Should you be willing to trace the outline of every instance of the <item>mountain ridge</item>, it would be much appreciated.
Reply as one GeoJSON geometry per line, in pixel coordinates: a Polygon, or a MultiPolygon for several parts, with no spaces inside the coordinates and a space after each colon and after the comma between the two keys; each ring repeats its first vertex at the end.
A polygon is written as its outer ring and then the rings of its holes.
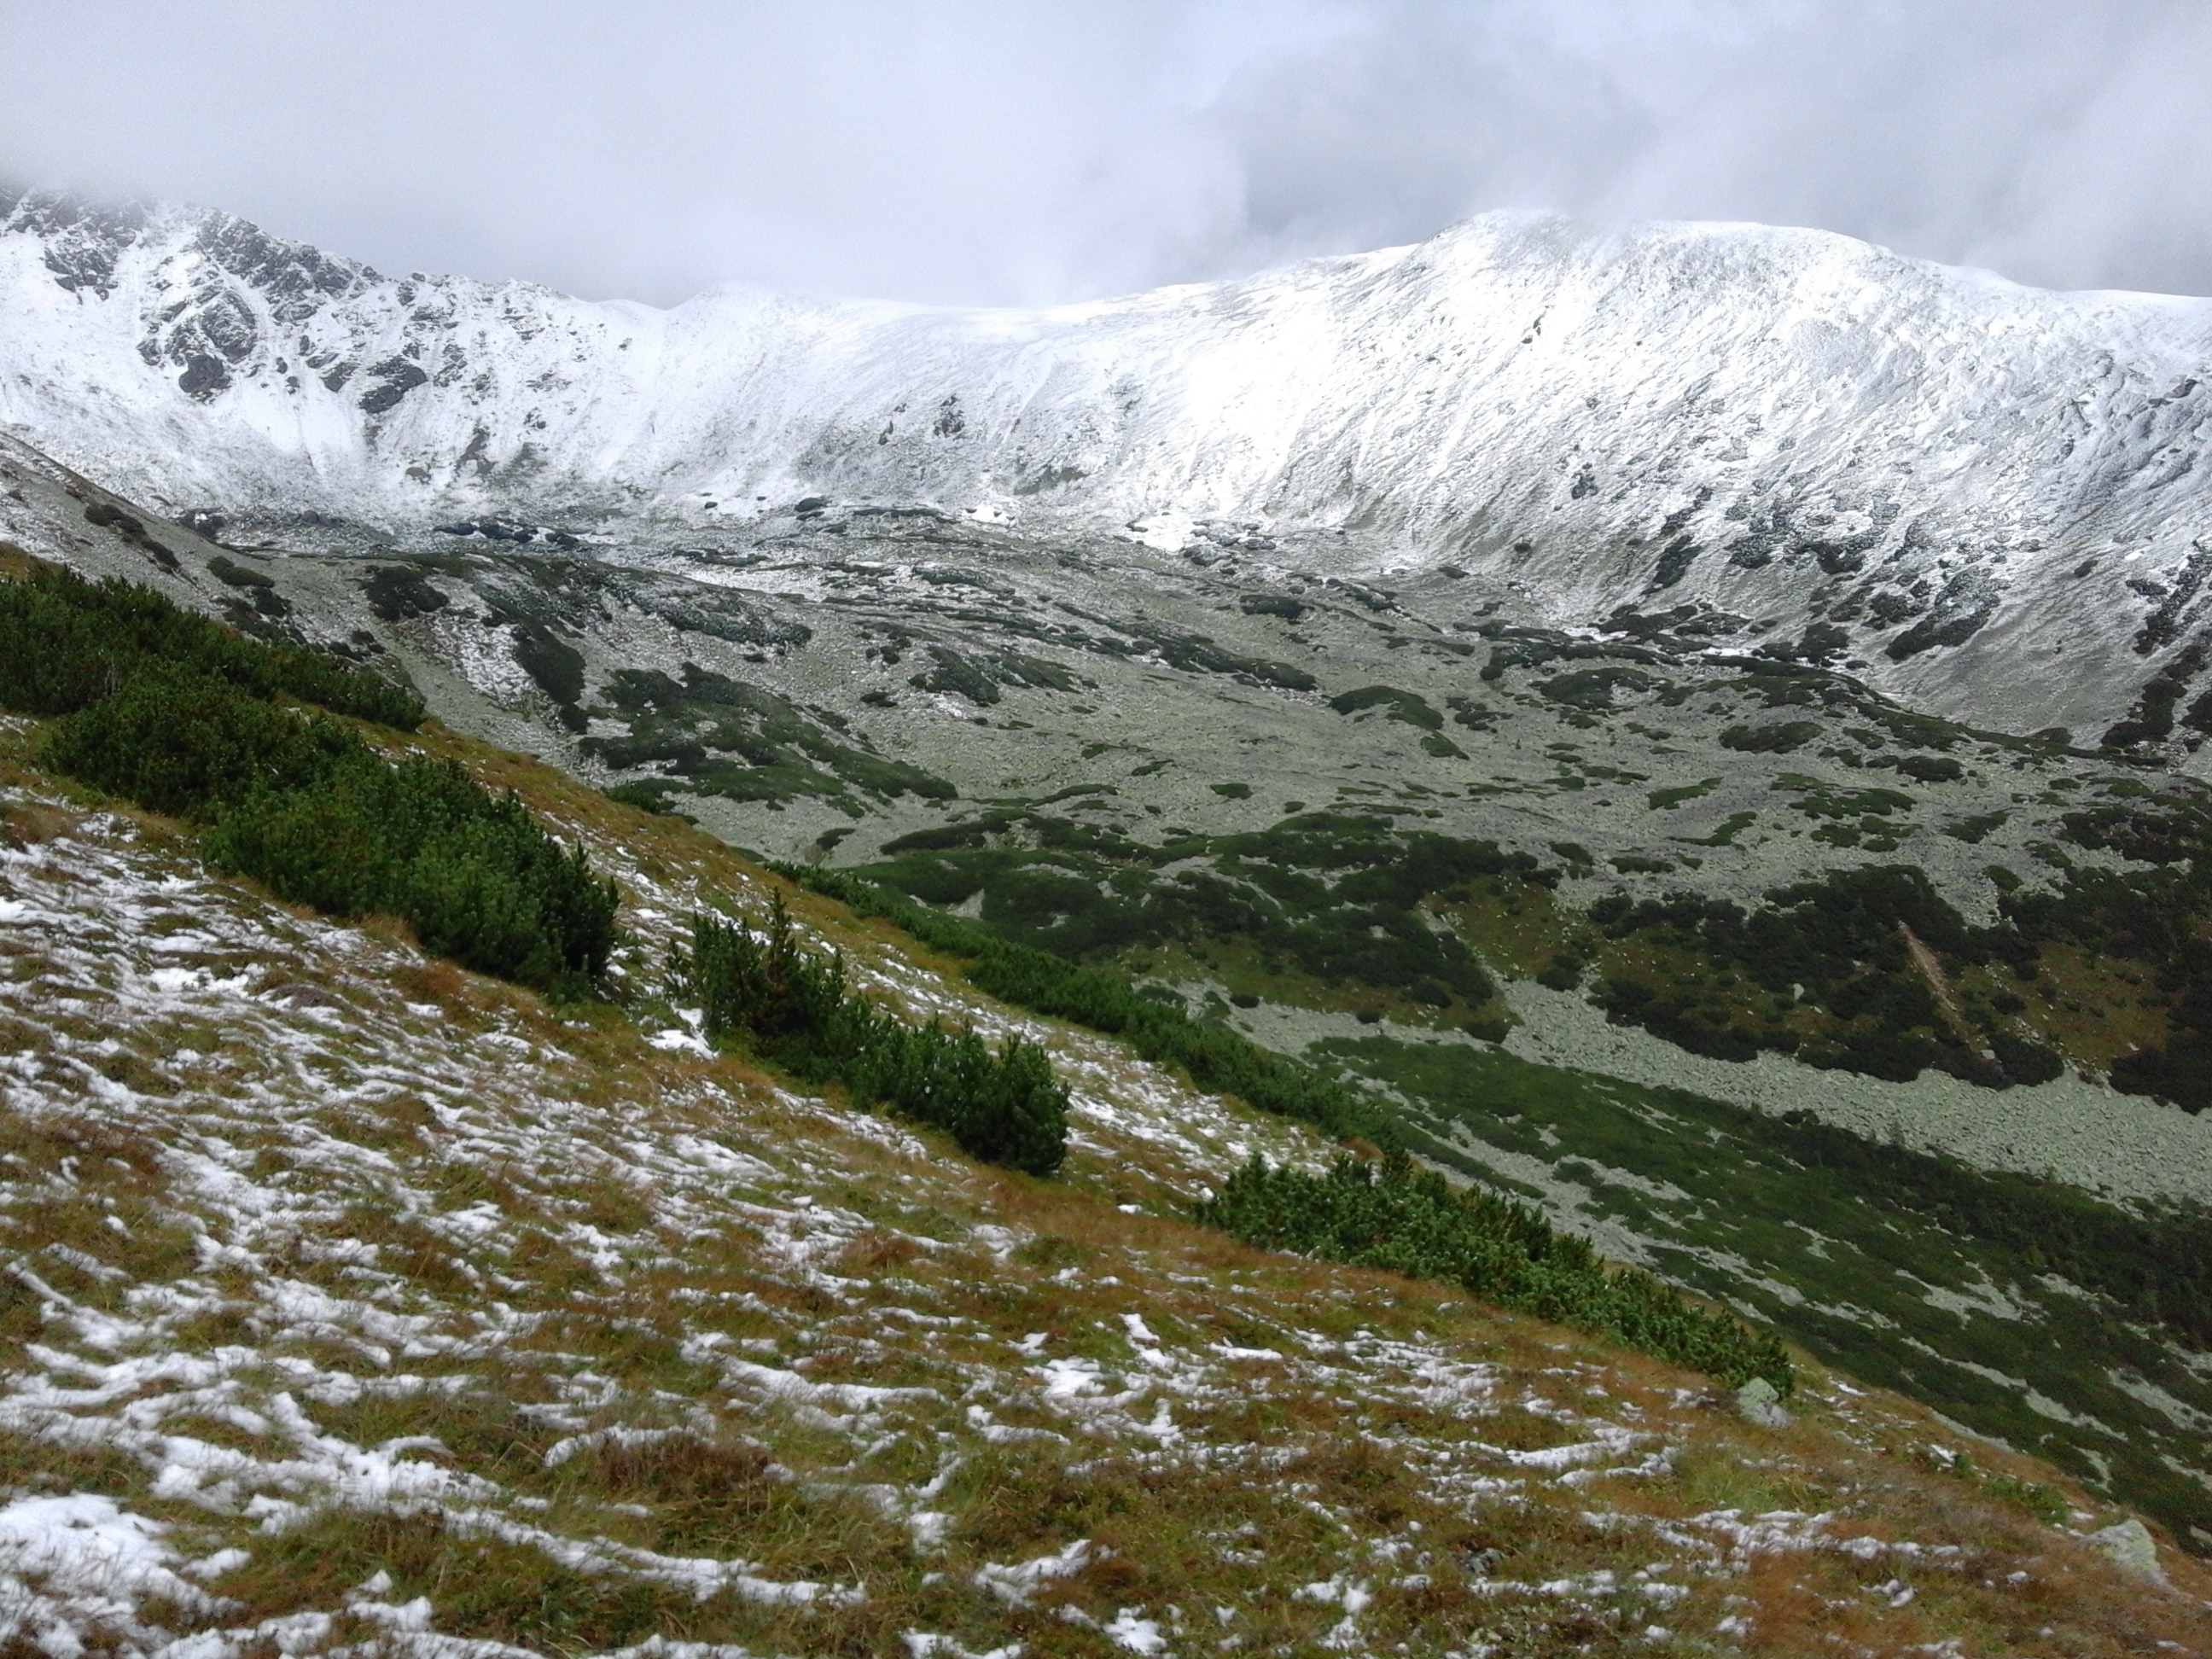
{"type": "Polygon", "coordinates": [[[1555,625],[1594,626],[1618,611],[1687,603],[1735,615],[1771,643],[1819,636],[1893,695],[2019,731],[2115,719],[2157,672],[2202,675],[2212,516],[2202,463],[2212,410],[2212,301],[2106,293],[2054,295],[1917,261],[1826,233],[1738,226],[1648,226],[1615,235],[1541,215],[1486,215],[1415,246],[1047,312],[957,312],[720,290],[666,312],[445,277],[389,278],[214,214],[107,210],[21,192],[0,220],[0,288],[14,320],[0,417],[35,443],[165,509],[314,513],[403,538],[474,516],[519,517],[600,542],[738,541],[811,503],[928,507],[1041,533],[1137,536],[1170,550],[1271,544],[1288,562],[1350,579],[1452,566],[1486,578],[1510,604],[1555,625]]]}

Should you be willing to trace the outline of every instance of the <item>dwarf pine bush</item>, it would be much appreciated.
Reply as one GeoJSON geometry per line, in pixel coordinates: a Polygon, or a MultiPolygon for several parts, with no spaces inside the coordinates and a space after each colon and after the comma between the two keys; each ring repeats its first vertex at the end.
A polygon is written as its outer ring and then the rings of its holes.
{"type": "Polygon", "coordinates": [[[453,762],[416,757],[389,764],[359,743],[309,788],[258,791],[224,810],[209,833],[204,851],[216,866],[253,876],[285,897],[337,915],[392,914],[409,921],[423,948],[480,971],[556,994],[575,994],[602,975],[612,947],[618,895],[612,881],[594,876],[581,848],[568,849],[539,827],[514,795],[493,796],[453,762]]]}
{"type": "Polygon", "coordinates": [[[1530,1207],[1475,1189],[1455,1193],[1433,1172],[1416,1172],[1403,1157],[1392,1157],[1381,1168],[1347,1156],[1320,1176],[1268,1165],[1256,1155],[1197,1211],[1197,1219],[1260,1246],[1457,1285],[1474,1296],[1705,1372],[1733,1387],[1763,1376],[1785,1396],[1795,1384],[1793,1369],[1778,1338],[1752,1330],[1729,1316],[1695,1309],[1680,1292],[1640,1271],[1608,1267],[1583,1238],[1555,1231],[1530,1207]]]}
{"type": "Polygon", "coordinates": [[[995,1051],[969,1030],[950,1030],[935,1022],[913,1028],[885,1014],[849,988],[842,956],[819,957],[800,948],[780,894],[776,896],[764,936],[719,916],[695,916],[690,948],[672,961],[672,975],[684,992],[700,1004],[708,1039],[720,1042],[743,1035],[758,1054],[808,1080],[841,1080],[863,1102],[884,1102],[907,1116],[945,1128],[964,1150],[979,1158],[1038,1176],[1052,1174],[1064,1158],[1067,1096],[1039,1047],[1013,1036],[995,1051]]]}
{"type": "Polygon", "coordinates": [[[843,872],[781,864],[774,866],[788,878],[842,901],[857,913],[881,917],[933,948],[972,959],[966,976],[981,989],[1006,1002],[1120,1037],[1147,1060],[1179,1067],[1201,1089],[1236,1095],[1258,1109],[1313,1125],[1334,1137],[1358,1135],[1387,1146],[1402,1139],[1399,1126],[1355,1093],[1310,1068],[1261,1048],[1231,1029],[1200,1024],[1181,1010],[1143,997],[1125,976],[1110,970],[1085,967],[1033,947],[1002,939],[969,921],[919,904],[843,872]]]}
{"type": "Polygon", "coordinates": [[[46,760],[58,770],[163,814],[204,819],[253,793],[298,791],[319,782],[349,752],[364,750],[358,738],[337,722],[313,714],[305,716],[240,691],[234,684],[190,665],[152,657],[128,665],[112,691],[57,722],[46,745],[46,760]]]}
{"type": "Polygon", "coordinates": [[[281,897],[346,917],[380,912],[406,919],[426,949],[476,969],[549,992],[576,992],[603,975],[614,940],[617,890],[538,825],[514,796],[493,796],[451,761],[386,761],[339,720],[275,702],[280,692],[339,712],[410,729],[422,719],[422,705],[399,689],[312,652],[250,641],[144,589],[41,570],[24,582],[0,585],[0,706],[59,716],[48,735],[44,758],[58,770],[152,810],[204,823],[204,853],[215,867],[259,879],[281,897]]]}
{"type": "Polygon", "coordinates": [[[152,589],[111,578],[94,582],[57,567],[39,567],[17,581],[0,583],[0,707],[40,715],[69,714],[110,696],[147,663],[158,661],[227,684],[263,701],[283,693],[343,714],[404,730],[416,730],[425,716],[421,702],[404,688],[308,647],[254,641],[204,617],[184,611],[152,589]]]}

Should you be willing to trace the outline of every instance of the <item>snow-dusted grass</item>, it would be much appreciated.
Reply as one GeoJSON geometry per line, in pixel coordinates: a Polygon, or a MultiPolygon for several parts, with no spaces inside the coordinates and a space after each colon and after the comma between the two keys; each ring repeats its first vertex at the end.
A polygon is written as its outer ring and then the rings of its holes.
{"type": "Polygon", "coordinates": [[[1408,1282],[1261,1255],[1174,1219],[1176,1208],[1252,1151],[1310,1161],[1323,1147],[1137,1063],[1103,1039],[1008,1015],[816,900],[793,903],[883,995],[1048,1041],[1079,1091],[1068,1180],[1048,1184],[979,1167],[898,1125],[793,1093],[738,1060],[696,1052],[651,967],[691,904],[761,895],[726,850],[510,759],[466,750],[489,781],[517,783],[624,882],[629,1007],[570,1012],[423,957],[395,930],[301,917],[204,871],[170,829],[67,796],[18,769],[0,785],[0,1638],[41,1652],[1103,1652],[1797,1650],[1816,1628],[1865,1653],[1971,1638],[1975,1650],[2106,1653],[2212,1639],[2199,1602],[2130,1583],[2059,1534],[1900,1454],[1948,1434],[1925,1414],[1813,1374],[1803,1419],[1781,1430],[1742,1424],[1695,1378],[1408,1282]]]}

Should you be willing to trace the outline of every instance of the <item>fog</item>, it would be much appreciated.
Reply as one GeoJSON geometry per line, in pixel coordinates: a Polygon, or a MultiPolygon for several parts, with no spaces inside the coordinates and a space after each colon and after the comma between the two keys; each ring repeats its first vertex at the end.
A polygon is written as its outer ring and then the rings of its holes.
{"type": "Polygon", "coordinates": [[[1419,239],[1465,216],[1498,206],[1558,209],[1613,224],[1646,217],[1737,219],[1822,227],[2043,285],[2212,292],[2212,9],[2196,0],[1032,0],[1032,3],[751,3],[750,0],[0,0],[0,165],[13,181],[216,205],[382,268],[529,278],[584,295],[672,303],[720,282],[964,305],[1055,303],[1419,239]]]}

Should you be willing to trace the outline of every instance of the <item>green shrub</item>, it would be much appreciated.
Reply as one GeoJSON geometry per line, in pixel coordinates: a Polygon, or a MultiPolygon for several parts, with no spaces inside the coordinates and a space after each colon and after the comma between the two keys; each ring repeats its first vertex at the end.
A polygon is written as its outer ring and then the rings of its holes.
{"type": "Polygon", "coordinates": [[[1696,784],[1662,788],[1647,793],[1647,803],[1653,810],[1672,810],[1690,800],[1702,798],[1720,786],[1724,780],[1717,777],[1704,780],[1696,784]]]}
{"type": "MultiPolygon", "coordinates": [[[[1256,1159],[1201,1209],[1199,1218],[1256,1243],[1444,1279],[1503,1303],[1738,1382],[1762,1374],[1787,1393],[1793,1376],[1778,1340],[1691,1308],[1676,1292],[1641,1273],[1608,1271],[1582,1240],[1553,1233],[1532,1210],[1478,1195],[1454,1198],[1436,1177],[1415,1177],[1395,1162],[1379,1183],[1384,1209],[1394,1204],[1417,1212],[1394,1247],[1369,1258],[1353,1252],[1386,1235],[1371,1225],[1360,1231],[1358,1192],[1334,1194],[1351,1200],[1326,1228],[1292,1221],[1316,1207],[1297,1183],[1322,1183],[1289,1170],[1270,1171],[1256,1159]]],[[[1178,1066],[1199,1086],[1237,1095],[1255,1108],[1306,1122],[1339,1137],[1358,1135],[1391,1150],[1406,1146],[1409,1132],[1362,1097],[1312,1067],[1273,1054],[1222,1027],[1199,1024],[1177,1007],[1151,1000],[1125,978],[1001,939],[966,921],[922,907],[842,872],[780,864],[785,877],[842,901],[857,913],[885,918],[933,949],[970,958],[969,981],[1001,1000],[1121,1037],[1146,1059],[1178,1066]]],[[[1478,1033],[1490,1041],[1504,1036],[1501,1029],[1478,1033]]],[[[1328,1176],[1348,1189],[1352,1175],[1328,1176]]]]}
{"type": "Polygon", "coordinates": [[[249,641],[148,590],[45,571],[0,590],[0,703],[57,715],[44,755],[57,769],[149,809],[207,824],[203,852],[214,867],[258,879],[281,897],[343,916],[391,913],[410,922],[424,948],[475,969],[550,992],[574,993],[603,975],[613,941],[617,890],[535,823],[514,796],[494,797],[450,761],[387,763],[348,728],[319,712],[296,713],[271,701],[280,691],[343,712],[411,727],[422,708],[398,689],[315,654],[249,641]]]}
{"type": "Polygon", "coordinates": [[[114,692],[151,659],[225,683],[262,700],[283,693],[344,714],[405,730],[419,726],[425,711],[410,691],[313,650],[252,641],[205,617],[182,610],[155,591],[112,579],[91,583],[66,570],[42,567],[22,580],[0,584],[0,706],[41,716],[74,713],[114,692]]]}
{"type": "Polygon", "coordinates": [[[1658,683],[1651,676],[1632,668],[1606,666],[1571,672],[1536,683],[1534,689],[1547,699],[1572,708],[1595,712],[1613,708],[1616,690],[1643,691],[1658,683]]]}
{"type": "Polygon", "coordinates": [[[613,883],[593,876],[581,848],[568,850],[538,825],[514,796],[492,796],[453,762],[412,758],[393,766],[357,744],[310,788],[258,792],[221,813],[204,848],[211,865],[262,880],[282,896],[339,915],[389,913],[408,920],[425,949],[486,973],[542,989],[571,994],[603,975],[613,942],[617,896],[613,883]]]}
{"type": "Polygon", "coordinates": [[[1581,984],[1586,963],[1578,954],[1569,951],[1558,954],[1534,976],[1537,983],[1553,990],[1564,992],[1575,990],[1581,984]]]}
{"type": "Polygon", "coordinates": [[[1952,781],[1960,780],[1964,775],[1960,763],[1950,757],[1916,755],[1907,755],[1899,758],[1896,763],[1897,770],[1919,781],[1952,781]]]}
{"type": "Polygon", "coordinates": [[[1455,1193],[1433,1172],[1416,1173],[1403,1157],[1389,1158],[1380,1170],[1358,1158],[1341,1158],[1322,1176],[1269,1167],[1257,1154],[1198,1209],[1197,1218],[1256,1245],[1454,1284],[1472,1294],[1705,1372],[1732,1387],[1763,1376],[1785,1396],[1794,1386],[1794,1370],[1778,1340],[1722,1314],[1698,1310],[1672,1288],[1639,1271],[1609,1267],[1579,1237],[1556,1232],[1530,1207],[1475,1189],[1455,1193]]]}
{"type": "Polygon", "coordinates": [[[135,663],[116,690],[58,722],[46,744],[46,758],[57,769],[161,813],[198,818],[257,791],[277,792],[303,788],[327,775],[340,757],[362,746],[351,732],[325,718],[299,716],[199,670],[157,658],[135,663]]]}
{"type": "Polygon", "coordinates": [[[1703,958],[1697,978],[1720,975],[1722,982],[1704,991],[1609,980],[1601,999],[1614,1023],[1638,1024],[1697,1054],[1748,1060],[1762,1048],[1796,1052],[1808,1064],[1906,1082],[1932,1065],[1988,1087],[2043,1078],[2055,1058],[2027,1043],[1999,1069],[1960,1048],[1905,943],[1907,930],[1933,951],[1963,963],[2033,966],[2036,947],[2022,929],[2007,921],[1988,928],[1972,927],[1916,866],[1870,865],[1769,890],[1753,909],[1683,891],[1638,901],[1617,891],[1592,903],[1588,917],[1608,939],[1641,936],[1703,958]],[[1754,1027],[1734,1024],[1730,1013],[1753,1006],[1744,994],[1723,994],[1735,973],[1793,1011],[1820,1016],[1809,1031],[1771,1021],[1754,1027]]]}
{"type": "Polygon", "coordinates": [[[1200,1024],[1180,1009],[1149,1000],[1121,974],[1078,965],[1046,951],[1004,939],[967,921],[931,909],[842,872],[781,864],[774,866],[789,879],[837,899],[859,914],[882,917],[934,949],[971,959],[967,977],[980,988],[1006,1001],[1122,1038],[1146,1060],[1180,1067],[1200,1088],[1236,1095],[1259,1109],[1312,1124],[1334,1137],[1358,1135],[1387,1146],[1399,1145],[1403,1133],[1391,1119],[1357,1094],[1310,1067],[1271,1053],[1222,1026],[1200,1024]]]}
{"type": "Polygon", "coordinates": [[[1330,708],[1341,714],[1352,715],[1372,708],[1382,708],[1386,718],[1433,732],[1441,729],[1443,717],[1418,694],[1379,684],[1342,693],[1328,700],[1330,708]]]}
{"type": "Polygon", "coordinates": [[[1973,1168],[1948,1157],[1863,1137],[1796,1109],[1762,1126],[1803,1167],[1833,1172],[1874,1204],[1925,1214],[1954,1231],[2002,1246],[2012,1254],[2021,1276],[2058,1273],[2080,1286],[2111,1298],[2130,1319],[2165,1323],[2200,1349],[2212,1342],[2212,1212],[2198,1206],[2174,1206],[2135,1212],[2047,1177],[1973,1168]]]}
{"type": "Polygon", "coordinates": [[[672,786],[661,781],[635,781],[609,787],[603,792],[609,799],[655,815],[689,817],[671,803],[672,786]]]}
{"type": "Polygon", "coordinates": [[[1755,727],[1740,725],[1726,728],[1718,739],[1723,747],[1746,752],[1790,752],[1819,737],[1822,727],[1812,721],[1790,721],[1765,725],[1755,727]]]}
{"type": "Polygon", "coordinates": [[[2060,1055],[2045,1045],[2000,1030],[1990,1033],[1990,1048],[2007,1078],[2018,1084],[2038,1085],[2055,1080],[2064,1073],[2064,1064],[2060,1055]]]}
{"type": "Polygon", "coordinates": [[[710,915],[694,917],[690,949],[672,960],[672,975],[683,993],[698,1000],[710,1041],[746,1036],[755,1051],[808,1080],[842,1080],[863,1101],[886,1103],[907,1116],[942,1127],[972,1155],[1036,1175],[1051,1175],[1065,1158],[1066,1095],[1039,1047],[1013,1036],[994,1052],[970,1030],[949,1031],[935,1022],[917,1029],[885,1016],[848,987],[842,956],[823,959],[800,950],[780,894],[775,900],[763,940],[744,927],[710,915]]]}

